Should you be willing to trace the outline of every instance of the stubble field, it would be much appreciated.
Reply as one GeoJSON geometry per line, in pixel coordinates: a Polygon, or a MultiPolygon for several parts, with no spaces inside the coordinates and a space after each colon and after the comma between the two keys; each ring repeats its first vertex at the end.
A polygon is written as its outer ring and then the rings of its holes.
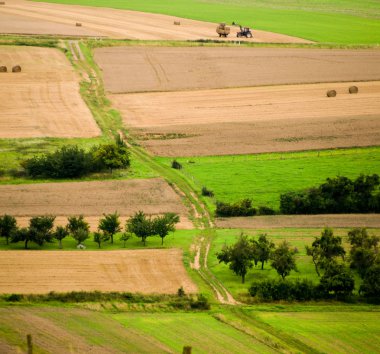
{"type": "Polygon", "coordinates": [[[90,111],[82,99],[79,92],[79,78],[63,53],[56,49],[50,48],[3,46],[0,50],[0,65],[7,66],[8,72],[0,73],[0,138],[60,137],[65,138],[94,137],[100,135],[100,130],[94,120],[90,111]],[[12,67],[16,65],[21,65],[22,71],[18,73],[11,73],[12,67]]]}

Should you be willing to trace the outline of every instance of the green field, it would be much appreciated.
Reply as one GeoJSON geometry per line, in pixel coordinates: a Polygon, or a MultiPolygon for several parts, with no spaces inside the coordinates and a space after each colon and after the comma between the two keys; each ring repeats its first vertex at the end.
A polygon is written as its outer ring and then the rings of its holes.
{"type": "Polygon", "coordinates": [[[364,0],[360,1],[350,0],[319,0],[315,1],[303,0],[198,0],[148,0],[143,2],[135,0],[48,0],[46,2],[108,7],[158,13],[199,20],[217,22],[238,23],[258,29],[276,32],[300,37],[319,42],[349,44],[380,44],[380,5],[378,1],[364,0]]]}
{"type": "MultiPolygon", "coordinates": [[[[326,177],[346,176],[354,179],[360,174],[380,174],[380,147],[362,148],[284,153],[278,153],[251,155],[178,158],[183,167],[181,171],[199,192],[203,186],[214,191],[216,201],[232,202],[247,198],[253,199],[253,206],[265,205],[278,209],[280,194],[290,191],[296,191],[315,186],[325,181],[326,177]]],[[[165,158],[156,158],[169,165],[173,159],[165,158]]],[[[213,201],[208,198],[204,200],[213,208],[213,201]]]]}
{"type": "MultiPolygon", "coordinates": [[[[208,259],[208,265],[213,274],[230,290],[234,297],[244,300],[249,300],[248,289],[252,282],[265,280],[269,278],[275,279],[279,279],[280,277],[275,270],[271,268],[270,263],[266,263],[263,270],[261,270],[261,264],[249,270],[246,276],[245,284],[241,284],[241,277],[236,275],[229,269],[228,265],[219,262],[215,254],[220,251],[225,244],[229,245],[235,243],[241,231],[250,236],[256,237],[262,233],[266,233],[271,240],[276,244],[284,240],[288,241],[293,247],[296,247],[299,252],[296,257],[298,272],[293,271],[286,279],[306,278],[317,283],[318,279],[311,257],[306,255],[305,246],[311,245],[315,237],[320,237],[322,229],[288,229],[252,230],[217,230],[217,235],[214,239],[211,247],[208,259]]],[[[346,240],[348,229],[334,229],[334,234],[342,237],[344,241],[345,247],[348,247],[346,240]]],[[[358,290],[361,282],[359,277],[355,275],[355,285],[358,290]]],[[[380,229],[371,229],[369,234],[374,234],[380,236],[380,229]]]]}

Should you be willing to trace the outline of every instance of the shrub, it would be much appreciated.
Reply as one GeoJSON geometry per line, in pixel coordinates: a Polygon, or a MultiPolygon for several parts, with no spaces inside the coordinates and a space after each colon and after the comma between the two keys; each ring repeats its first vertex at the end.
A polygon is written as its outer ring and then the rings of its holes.
{"type": "Polygon", "coordinates": [[[173,168],[179,170],[183,168],[182,166],[183,165],[178,162],[179,161],[174,160],[173,159],[171,166],[173,168]]]}
{"type": "Polygon", "coordinates": [[[274,215],[276,214],[275,210],[269,207],[265,206],[260,206],[258,210],[258,214],[261,215],[274,215]]]}
{"type": "Polygon", "coordinates": [[[210,309],[210,305],[207,298],[202,294],[198,295],[196,300],[191,299],[190,306],[192,309],[206,310],[208,310],[210,309]]]}
{"type": "Polygon", "coordinates": [[[18,302],[22,300],[23,298],[24,297],[20,294],[10,294],[6,299],[7,301],[12,302],[18,302]]]}
{"type": "Polygon", "coordinates": [[[235,203],[229,203],[217,202],[216,205],[216,216],[224,217],[247,216],[252,216],[256,215],[257,211],[253,206],[252,208],[252,201],[249,199],[244,199],[240,201],[235,203]]]}
{"type": "Polygon", "coordinates": [[[202,196],[212,197],[214,196],[214,192],[211,190],[207,189],[207,187],[202,187],[202,191],[201,189],[202,196]]]}

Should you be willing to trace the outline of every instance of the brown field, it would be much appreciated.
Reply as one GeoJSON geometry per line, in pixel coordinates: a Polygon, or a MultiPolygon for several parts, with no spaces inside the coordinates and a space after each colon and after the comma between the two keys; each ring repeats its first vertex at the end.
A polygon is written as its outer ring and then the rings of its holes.
{"type": "Polygon", "coordinates": [[[380,82],[362,82],[358,83],[339,83],[273,86],[248,88],[175,92],[128,94],[117,94],[109,96],[114,104],[122,113],[126,125],[141,139],[141,143],[154,154],[164,156],[192,156],[257,153],[358,146],[368,146],[377,145],[380,140],[380,82]],[[359,86],[359,93],[355,95],[348,94],[348,87],[353,84],[359,86]],[[338,93],[336,98],[326,98],[326,90],[334,88],[338,93]]]}
{"type": "MultiPolygon", "coordinates": [[[[216,24],[179,18],[171,16],[105,8],[42,3],[19,0],[7,0],[5,6],[0,7],[0,33],[45,34],[50,34],[86,36],[105,36],[115,38],[122,38],[148,40],[186,40],[209,39],[220,39],[215,31],[216,24]],[[173,21],[180,21],[181,25],[175,26],[173,21]],[[82,27],[75,27],[76,22],[82,23],[82,27]]],[[[253,39],[248,40],[254,42],[297,43],[310,43],[310,41],[285,35],[255,30],[253,39]]],[[[236,40],[237,27],[232,27],[230,36],[226,40],[236,40]]]]}
{"type": "Polygon", "coordinates": [[[187,217],[187,211],[180,198],[167,183],[157,177],[156,179],[140,180],[80,182],[54,183],[29,184],[25,185],[6,185],[0,186],[0,216],[6,213],[18,217],[21,225],[25,225],[31,216],[50,214],[57,216],[57,224],[66,224],[66,216],[83,214],[95,230],[99,218],[104,213],[112,213],[116,211],[123,217],[122,221],[141,209],[148,215],[162,214],[166,212],[175,212],[180,215],[181,221],[179,228],[192,228],[192,224],[187,217]]]}
{"type": "Polygon", "coordinates": [[[328,82],[351,81],[369,81],[380,80],[380,50],[342,50],[286,48],[206,47],[112,47],[95,49],[95,59],[103,71],[106,90],[113,93],[190,90],[273,85],[328,82]]]}
{"type": "Polygon", "coordinates": [[[0,293],[21,293],[28,294],[32,293],[41,294],[53,291],[59,292],[80,291],[123,291],[127,292],[172,294],[177,292],[178,288],[182,286],[187,293],[195,293],[197,289],[188,276],[182,262],[182,250],[176,249],[166,250],[135,250],[113,251],[48,251],[44,252],[34,251],[0,251],[0,293]]]}
{"type": "Polygon", "coordinates": [[[380,227],[380,214],[341,214],[333,215],[327,214],[325,215],[287,215],[265,216],[245,217],[223,218],[217,218],[215,222],[217,227],[222,228],[256,229],[289,228],[320,228],[324,227],[345,228],[359,227],[378,228],[380,227]]]}
{"type": "Polygon", "coordinates": [[[60,50],[49,48],[2,46],[0,50],[0,64],[8,67],[8,73],[0,73],[0,138],[63,137],[92,137],[100,135],[100,131],[89,110],[83,101],[79,93],[78,78],[69,62],[60,50]],[[15,73],[9,72],[14,65],[19,65],[23,68],[21,73],[15,73]]]}

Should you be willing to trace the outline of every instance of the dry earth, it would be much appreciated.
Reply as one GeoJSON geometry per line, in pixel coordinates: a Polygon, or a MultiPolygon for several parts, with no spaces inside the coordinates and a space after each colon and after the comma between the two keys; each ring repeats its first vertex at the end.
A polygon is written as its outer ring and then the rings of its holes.
{"type": "Polygon", "coordinates": [[[218,89],[222,88],[326,82],[353,81],[369,81],[380,80],[380,50],[348,50],[285,48],[208,47],[112,47],[95,49],[95,59],[103,70],[105,87],[109,92],[116,93],[159,91],[170,91],[204,89],[218,89]]]}
{"type": "MultiPolygon", "coordinates": [[[[217,24],[178,18],[171,16],[105,8],[42,3],[19,0],[7,0],[6,5],[0,6],[0,33],[45,34],[52,34],[86,36],[105,36],[115,38],[123,38],[147,40],[186,40],[209,39],[219,39],[215,30],[217,24]],[[76,22],[82,23],[82,27],[75,27],[76,22]],[[174,25],[174,21],[180,21],[180,26],[174,25]]],[[[310,43],[310,41],[285,35],[255,30],[252,42],[301,43],[310,43]]],[[[236,40],[237,27],[232,27],[230,36],[226,40],[236,40]]]]}
{"type": "Polygon", "coordinates": [[[168,250],[136,250],[114,251],[48,251],[44,252],[36,251],[0,251],[0,293],[47,293],[51,291],[61,292],[80,291],[123,291],[128,292],[173,294],[177,292],[178,288],[182,286],[188,294],[197,292],[197,287],[192,282],[187,274],[182,261],[182,250],[176,249],[168,250]]]}
{"type": "Polygon", "coordinates": [[[116,94],[110,96],[114,104],[122,113],[125,123],[142,140],[142,144],[156,155],[167,156],[186,156],[236,154],[287,151],[341,147],[377,145],[380,140],[380,82],[361,82],[359,83],[339,83],[275,86],[233,89],[131,94],[116,94]],[[348,94],[348,87],[353,84],[359,86],[359,94],[348,94]],[[330,89],[337,89],[337,98],[327,98],[325,92],[330,89]]]}
{"type": "Polygon", "coordinates": [[[187,216],[187,211],[180,198],[167,183],[160,178],[144,180],[107,181],[28,184],[24,185],[6,185],[0,186],[0,216],[6,213],[19,218],[21,225],[25,225],[31,216],[50,214],[57,216],[57,224],[66,224],[66,216],[83,214],[95,229],[99,218],[104,213],[112,213],[116,211],[123,217],[122,221],[137,211],[142,210],[149,215],[162,214],[166,212],[175,212],[180,215],[181,221],[179,228],[189,229],[193,227],[187,216]]]}
{"type": "Polygon", "coordinates": [[[289,228],[308,228],[331,227],[340,228],[363,227],[376,228],[380,227],[380,215],[376,214],[343,214],[333,215],[327,214],[325,215],[287,215],[265,216],[245,217],[223,218],[217,218],[216,223],[217,227],[222,228],[256,229],[289,228]]]}
{"type": "Polygon", "coordinates": [[[92,137],[100,135],[100,131],[89,110],[80,96],[78,78],[69,62],[63,53],[57,49],[47,48],[1,46],[0,51],[0,64],[8,67],[8,73],[0,73],[0,138],[62,137],[92,137]],[[12,67],[16,65],[21,65],[22,73],[11,73],[12,67]]]}

